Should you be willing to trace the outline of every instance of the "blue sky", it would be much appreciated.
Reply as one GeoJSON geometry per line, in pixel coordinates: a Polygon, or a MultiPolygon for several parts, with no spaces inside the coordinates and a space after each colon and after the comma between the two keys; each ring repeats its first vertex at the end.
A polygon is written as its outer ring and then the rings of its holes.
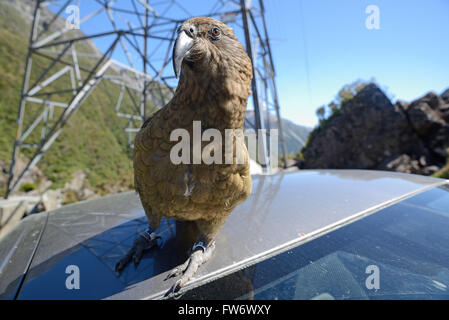
{"type": "MultiPolygon", "coordinates": [[[[419,97],[430,91],[440,93],[449,86],[449,0],[375,0],[265,0],[266,16],[277,75],[277,83],[282,116],[300,124],[312,127],[318,122],[314,111],[321,105],[327,104],[334,99],[341,87],[358,79],[368,80],[374,77],[376,81],[393,100],[400,99],[409,101],[419,97]],[[380,30],[368,30],[365,25],[368,14],[364,12],[368,5],[375,5],[379,8],[380,30]]],[[[182,5],[195,15],[207,13],[215,2],[203,0],[181,1],[182,5]]],[[[82,29],[88,34],[100,32],[103,24],[93,21],[82,25],[82,29]]],[[[85,12],[91,12],[96,3],[91,0],[82,0],[81,17],[85,16],[85,12]]],[[[95,42],[100,49],[105,50],[110,40],[99,40],[95,42]]],[[[130,6],[130,1],[117,1],[117,5],[124,7],[130,6]]],[[[114,58],[121,61],[125,59],[123,53],[117,53],[114,58]]],[[[174,10],[174,15],[185,16],[181,9],[174,10]]]]}
{"type": "Polygon", "coordinates": [[[265,0],[267,16],[276,68],[282,116],[290,119],[297,123],[312,126],[318,122],[314,112],[318,106],[329,103],[342,86],[359,78],[368,80],[373,77],[395,99],[412,100],[430,91],[440,93],[449,86],[449,0],[430,0],[426,1],[406,0],[363,1],[359,0],[320,0],[316,1],[304,0],[265,0]],[[379,9],[380,30],[370,30],[365,27],[365,21],[368,16],[364,11],[368,5],[377,5],[379,9]]]}

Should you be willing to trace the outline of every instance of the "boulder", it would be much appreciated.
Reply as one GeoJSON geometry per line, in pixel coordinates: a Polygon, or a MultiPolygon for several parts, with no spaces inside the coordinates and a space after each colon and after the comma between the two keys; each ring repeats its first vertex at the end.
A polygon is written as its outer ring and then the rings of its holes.
{"type": "Polygon", "coordinates": [[[87,177],[87,173],[86,173],[82,171],[77,171],[72,174],[73,175],[73,179],[71,181],[66,183],[64,187],[65,190],[71,190],[76,192],[80,192],[85,186],[85,181],[87,177]]]}
{"type": "Polygon", "coordinates": [[[404,111],[407,115],[410,124],[417,133],[422,136],[426,136],[431,133],[431,131],[436,129],[441,126],[444,126],[446,123],[442,116],[439,106],[444,104],[441,98],[440,98],[434,93],[429,93],[421,98],[412,102],[408,106],[404,108],[404,111]]]}
{"type": "Polygon", "coordinates": [[[64,194],[62,190],[61,189],[58,189],[54,190],[49,190],[45,192],[42,196],[42,203],[45,211],[49,211],[54,210],[62,206],[62,204],[64,200],[64,194]]]}

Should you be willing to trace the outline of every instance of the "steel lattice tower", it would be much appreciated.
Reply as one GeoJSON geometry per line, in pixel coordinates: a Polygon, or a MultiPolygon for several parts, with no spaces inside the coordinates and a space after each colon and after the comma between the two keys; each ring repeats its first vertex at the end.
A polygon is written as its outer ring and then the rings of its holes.
{"type": "MultiPolygon", "coordinates": [[[[170,99],[178,83],[171,68],[171,54],[178,26],[192,16],[209,16],[219,19],[233,27],[240,41],[245,41],[247,52],[253,62],[254,76],[252,87],[252,107],[254,111],[254,121],[246,119],[245,126],[256,129],[270,129],[270,112],[274,111],[284,160],[286,153],[279,111],[279,106],[273,62],[262,0],[220,0],[216,1],[194,0],[187,1],[171,0],[36,0],[32,20],[28,51],[17,119],[17,129],[14,144],[7,188],[7,196],[16,190],[29,171],[35,166],[59,135],[66,124],[100,82],[106,81],[117,88],[118,96],[114,107],[116,116],[122,118],[130,147],[133,142],[133,137],[145,119],[154,109],[164,106],[170,99]],[[21,149],[26,149],[30,159],[23,170],[16,168],[16,161],[21,149]],[[195,1],[195,8],[203,7],[206,12],[190,12],[189,1],[195,1]],[[43,64],[33,64],[37,57],[43,64]]],[[[264,137],[259,145],[266,162],[270,142],[264,137]]]]}

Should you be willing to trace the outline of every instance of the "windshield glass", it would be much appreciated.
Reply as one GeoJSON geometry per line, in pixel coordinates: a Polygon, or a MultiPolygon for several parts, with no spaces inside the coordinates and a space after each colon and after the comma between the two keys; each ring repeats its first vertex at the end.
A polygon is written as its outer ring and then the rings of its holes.
{"type": "Polygon", "coordinates": [[[253,299],[449,299],[449,187],[433,189],[381,210],[369,216],[315,239],[295,248],[211,283],[187,292],[182,298],[187,299],[216,298],[253,299]]]}

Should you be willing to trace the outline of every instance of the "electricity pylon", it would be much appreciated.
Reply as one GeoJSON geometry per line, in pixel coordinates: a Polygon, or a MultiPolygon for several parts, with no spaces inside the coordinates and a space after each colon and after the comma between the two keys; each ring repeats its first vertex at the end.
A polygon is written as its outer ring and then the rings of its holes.
{"type": "MultiPolygon", "coordinates": [[[[32,18],[27,57],[18,111],[17,126],[8,181],[6,197],[15,191],[29,172],[38,162],[58,137],[66,124],[100,83],[105,81],[116,88],[115,115],[124,119],[124,129],[128,137],[128,143],[132,147],[134,135],[150,112],[165,105],[173,95],[177,82],[171,67],[171,54],[178,26],[192,16],[209,16],[219,19],[233,27],[238,37],[245,40],[246,48],[253,64],[252,105],[254,112],[254,122],[246,118],[245,125],[256,130],[270,128],[270,113],[274,111],[279,131],[279,138],[284,158],[286,154],[282,130],[273,61],[265,18],[265,10],[262,1],[228,0],[155,1],[145,0],[36,0],[32,18]],[[26,154],[29,159],[24,168],[16,168],[16,161],[22,149],[28,149],[26,154]],[[204,12],[196,12],[203,8],[204,12]]],[[[259,143],[262,165],[269,171],[269,141],[263,136],[259,143]]]]}

